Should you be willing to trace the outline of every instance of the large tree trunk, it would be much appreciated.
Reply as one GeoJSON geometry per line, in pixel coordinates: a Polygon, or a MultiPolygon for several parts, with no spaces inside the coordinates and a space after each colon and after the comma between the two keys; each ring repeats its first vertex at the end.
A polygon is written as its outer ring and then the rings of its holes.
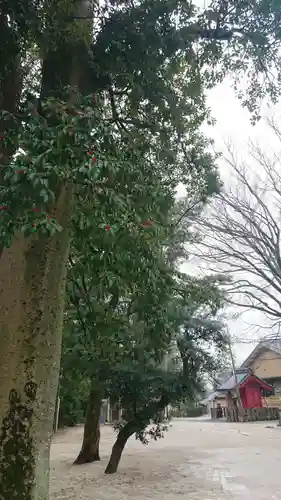
{"type": "Polygon", "coordinates": [[[118,467],[123,451],[128,440],[138,429],[137,423],[128,422],[119,432],[111,453],[110,459],[106,468],[105,471],[106,474],[112,474],[117,472],[118,467]]]}
{"type": "Polygon", "coordinates": [[[0,336],[1,340],[0,359],[0,498],[4,500],[48,500],[49,468],[49,453],[55,402],[58,382],[66,271],[69,247],[69,234],[66,228],[70,215],[72,194],[66,187],[61,193],[56,206],[56,218],[66,229],[52,237],[34,236],[28,240],[18,236],[11,249],[4,249],[0,265],[0,336]]]}
{"type": "MultiPolygon", "coordinates": [[[[49,455],[56,394],[58,383],[66,273],[70,239],[68,228],[72,207],[73,187],[66,183],[58,191],[51,212],[64,229],[53,236],[35,235],[27,239],[20,236],[15,238],[11,248],[3,250],[0,265],[0,459],[0,500],[47,500],[49,483],[49,455]]],[[[76,53],[72,58],[68,55],[68,59],[72,60],[70,65],[64,65],[65,60],[57,58],[59,51],[54,50],[54,42],[50,39],[51,54],[47,55],[48,42],[45,48],[45,60],[49,63],[53,59],[52,71],[57,77],[54,85],[47,80],[50,76],[43,63],[42,89],[49,90],[44,95],[58,95],[60,85],[79,85],[82,69],[76,53]],[[64,74],[67,78],[58,78],[64,74]]],[[[68,47],[66,26],[57,26],[55,22],[49,32],[55,34],[60,46],[68,47]]],[[[50,10],[50,22],[53,23],[55,8],[64,8],[64,4],[53,1],[50,10]]],[[[87,32],[91,38],[90,21],[86,21],[85,30],[77,30],[83,39],[87,32]]],[[[73,24],[77,29],[77,21],[63,21],[65,12],[59,12],[58,22],[73,24]]],[[[76,2],[78,8],[85,1],[76,2]]]]}
{"type": "Polygon", "coordinates": [[[85,421],[83,441],[81,450],[77,458],[74,463],[79,465],[82,464],[89,463],[100,460],[99,452],[100,434],[100,419],[102,400],[102,393],[100,389],[96,389],[93,387],[90,393],[89,397],[88,408],[85,421]]]}

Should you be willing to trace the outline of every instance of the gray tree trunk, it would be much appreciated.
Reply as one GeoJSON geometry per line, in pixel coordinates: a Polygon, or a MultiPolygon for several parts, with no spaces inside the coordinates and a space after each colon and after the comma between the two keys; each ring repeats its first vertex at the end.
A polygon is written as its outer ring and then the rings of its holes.
{"type": "MultiPolygon", "coordinates": [[[[16,236],[10,249],[4,249],[0,261],[0,500],[48,500],[49,480],[49,456],[59,371],[66,274],[70,239],[68,228],[72,207],[73,187],[66,183],[60,186],[52,211],[59,224],[65,229],[52,237],[35,235],[25,240],[22,236],[16,236]]],[[[66,26],[57,25],[58,20],[70,19],[68,28],[72,28],[71,11],[60,12],[54,26],[50,30],[51,35],[57,29],[57,38],[70,36],[69,40],[62,38],[58,51],[54,50],[54,41],[50,39],[51,52],[45,54],[43,66],[42,97],[59,95],[59,86],[73,85],[79,87],[83,77],[83,69],[78,50],[87,49],[86,39],[91,40],[91,21],[81,21],[81,25],[73,22],[73,32],[65,30],[66,26]],[[60,56],[69,49],[68,42],[77,39],[77,52],[71,44],[72,53],[67,55],[67,61],[60,56]]],[[[72,2],[58,2],[52,0],[49,5],[51,22],[59,7],[69,9],[72,2]]],[[[90,14],[90,0],[73,0],[73,6],[77,7],[80,14],[90,14]]]]}
{"type": "Polygon", "coordinates": [[[74,463],[78,465],[89,463],[100,460],[99,450],[100,436],[100,418],[102,401],[102,397],[103,393],[100,387],[95,388],[94,383],[89,396],[88,407],[85,422],[83,440],[81,450],[79,454],[74,463]]]}
{"type": "MultiPolygon", "coordinates": [[[[34,236],[29,241],[19,237],[14,243],[11,249],[4,249],[0,265],[0,336],[1,340],[0,359],[0,500],[47,500],[49,480],[49,454],[55,403],[58,382],[66,271],[69,246],[69,235],[66,229],[52,238],[34,236]]],[[[70,210],[71,195],[66,188],[60,196],[57,208],[57,218],[66,225],[70,210]]]]}

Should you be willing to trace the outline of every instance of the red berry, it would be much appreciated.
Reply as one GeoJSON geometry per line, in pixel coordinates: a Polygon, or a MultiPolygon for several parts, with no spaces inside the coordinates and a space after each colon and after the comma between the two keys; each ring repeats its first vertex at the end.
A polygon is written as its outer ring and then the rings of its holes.
{"type": "Polygon", "coordinates": [[[53,217],[50,215],[47,216],[49,220],[50,219],[53,217]]]}
{"type": "Polygon", "coordinates": [[[96,156],[95,158],[94,156],[91,160],[92,162],[96,162],[97,160],[96,156]]]}
{"type": "Polygon", "coordinates": [[[110,230],[110,226],[108,224],[105,228],[107,231],[110,230]]]}

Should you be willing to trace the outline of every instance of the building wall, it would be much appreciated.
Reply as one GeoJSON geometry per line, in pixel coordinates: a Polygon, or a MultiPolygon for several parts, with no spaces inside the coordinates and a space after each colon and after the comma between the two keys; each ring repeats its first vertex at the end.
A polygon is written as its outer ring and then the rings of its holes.
{"type": "Polygon", "coordinates": [[[215,400],[216,404],[217,407],[217,403],[220,403],[221,407],[227,407],[227,402],[225,397],[221,398],[215,400]]]}
{"type": "Polygon", "coordinates": [[[213,401],[212,401],[208,403],[207,406],[207,410],[208,414],[211,414],[211,410],[214,406],[213,405],[213,401]]]}
{"type": "Polygon", "coordinates": [[[211,413],[211,409],[213,408],[217,408],[217,404],[220,403],[221,407],[227,407],[226,397],[222,397],[220,398],[216,398],[208,403],[207,407],[208,409],[208,413],[211,413]]]}
{"type": "Polygon", "coordinates": [[[267,398],[264,398],[263,402],[263,406],[268,407],[277,408],[281,409],[281,400],[280,395],[274,395],[276,396],[271,396],[267,398]]]}
{"type": "Polygon", "coordinates": [[[269,383],[274,386],[276,396],[277,395],[281,395],[281,378],[277,379],[275,378],[271,378],[273,379],[269,379],[268,382],[269,383]]]}
{"type": "Polygon", "coordinates": [[[280,355],[269,350],[263,350],[249,366],[253,370],[254,374],[263,379],[276,378],[281,377],[281,355],[280,355]]]}

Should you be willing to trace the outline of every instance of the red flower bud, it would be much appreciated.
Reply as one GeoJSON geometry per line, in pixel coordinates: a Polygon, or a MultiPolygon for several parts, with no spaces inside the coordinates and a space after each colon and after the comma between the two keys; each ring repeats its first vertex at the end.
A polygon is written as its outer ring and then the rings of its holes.
{"type": "Polygon", "coordinates": [[[97,160],[97,158],[96,157],[92,157],[91,160],[92,162],[96,162],[97,160]]]}
{"type": "Polygon", "coordinates": [[[23,174],[26,172],[22,169],[18,170],[15,172],[18,174],[23,174]]]}
{"type": "Polygon", "coordinates": [[[48,215],[47,218],[50,219],[53,217],[50,215],[48,215]]]}
{"type": "Polygon", "coordinates": [[[5,206],[0,206],[0,210],[4,210],[2,211],[7,210],[8,210],[8,206],[4,205],[5,206]]]}
{"type": "Polygon", "coordinates": [[[107,231],[111,229],[109,225],[108,224],[105,228],[107,231]]]}
{"type": "Polygon", "coordinates": [[[145,227],[151,227],[153,226],[153,222],[151,220],[147,220],[145,221],[141,224],[145,227]]]}

